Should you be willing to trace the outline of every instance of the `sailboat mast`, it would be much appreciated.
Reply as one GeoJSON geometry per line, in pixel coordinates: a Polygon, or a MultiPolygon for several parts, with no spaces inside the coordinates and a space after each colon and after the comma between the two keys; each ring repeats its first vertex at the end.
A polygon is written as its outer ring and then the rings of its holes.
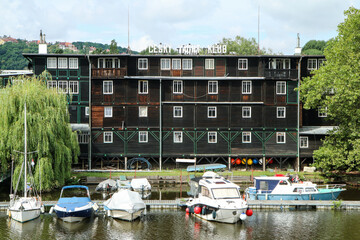
{"type": "Polygon", "coordinates": [[[24,125],[25,133],[24,142],[25,146],[24,159],[24,166],[25,170],[24,175],[24,196],[26,199],[27,195],[27,128],[26,111],[26,101],[25,103],[25,110],[24,125]]]}

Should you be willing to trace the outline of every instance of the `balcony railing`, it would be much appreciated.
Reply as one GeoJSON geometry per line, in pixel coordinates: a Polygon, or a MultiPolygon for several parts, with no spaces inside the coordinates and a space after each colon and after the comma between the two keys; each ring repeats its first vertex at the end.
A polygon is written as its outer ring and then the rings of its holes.
{"type": "Polygon", "coordinates": [[[265,69],[265,77],[267,78],[284,79],[296,79],[298,76],[298,71],[295,69],[265,69]]]}
{"type": "Polygon", "coordinates": [[[92,78],[100,78],[107,79],[122,78],[127,75],[127,68],[95,68],[97,69],[92,69],[92,78]]]}

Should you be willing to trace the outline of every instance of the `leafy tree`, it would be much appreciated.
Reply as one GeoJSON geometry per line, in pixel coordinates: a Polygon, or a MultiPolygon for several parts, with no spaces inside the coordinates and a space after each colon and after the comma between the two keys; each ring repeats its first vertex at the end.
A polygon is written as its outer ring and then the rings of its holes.
{"type": "Polygon", "coordinates": [[[119,50],[117,46],[117,43],[114,38],[111,42],[110,47],[110,54],[115,54],[119,53],[119,50]]]}
{"type": "Polygon", "coordinates": [[[234,40],[230,38],[223,38],[221,42],[219,43],[222,44],[227,45],[227,54],[232,53],[234,53],[238,55],[256,55],[260,54],[261,55],[268,54],[272,54],[272,50],[270,49],[266,50],[265,48],[258,50],[258,45],[255,39],[255,38],[246,39],[246,38],[239,36],[235,36],[234,40]]]}
{"type": "Polygon", "coordinates": [[[327,116],[339,125],[323,142],[323,146],[314,152],[315,166],[326,171],[336,170],[341,171],[347,171],[360,170],[360,68],[360,30],[360,12],[357,8],[350,7],[345,13],[346,18],[344,22],[338,25],[338,36],[328,42],[324,52],[327,61],[322,67],[315,71],[313,76],[304,79],[300,88],[303,104],[306,109],[321,107],[327,107],[327,116]]]}
{"type": "MultiPolygon", "coordinates": [[[[37,151],[35,154],[29,155],[29,159],[33,159],[36,165],[32,170],[36,187],[39,187],[39,175],[41,172],[41,185],[43,190],[49,190],[55,187],[64,185],[66,179],[70,178],[72,162],[76,162],[80,152],[76,133],[72,131],[69,122],[69,116],[66,95],[57,93],[55,89],[50,89],[46,88],[45,79],[50,76],[40,75],[42,76],[29,78],[22,77],[17,79],[21,81],[0,90],[0,154],[1,168],[2,172],[9,171],[12,158],[14,161],[14,180],[13,187],[15,187],[20,171],[24,156],[16,151],[23,151],[24,147],[24,104],[26,101],[27,109],[27,137],[28,152],[37,151]]],[[[24,186],[20,182],[19,187],[24,186]]]]}
{"type": "Polygon", "coordinates": [[[318,40],[311,40],[307,42],[302,49],[302,54],[305,55],[322,55],[324,54],[324,50],[326,46],[327,42],[326,42],[322,40],[316,41],[318,40]]]}

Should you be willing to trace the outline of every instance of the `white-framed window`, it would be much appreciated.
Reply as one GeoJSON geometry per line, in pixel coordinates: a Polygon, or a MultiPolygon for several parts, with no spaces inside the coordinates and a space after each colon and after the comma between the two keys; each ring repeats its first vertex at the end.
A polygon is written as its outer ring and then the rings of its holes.
{"type": "Polygon", "coordinates": [[[175,70],[181,70],[181,59],[172,59],[172,69],[175,70]]]}
{"type": "Polygon", "coordinates": [[[160,63],[161,70],[170,70],[170,59],[168,58],[161,58],[160,62],[161,64],[160,63]]]}
{"type": "Polygon", "coordinates": [[[242,143],[251,143],[251,132],[242,132],[242,143]]]}
{"type": "Polygon", "coordinates": [[[183,81],[181,80],[173,80],[173,93],[176,94],[182,94],[183,92],[183,81]]]}
{"type": "Polygon", "coordinates": [[[77,81],[69,81],[69,93],[72,94],[78,94],[79,92],[79,82],[77,81]]]}
{"type": "Polygon", "coordinates": [[[47,68],[57,68],[57,61],[56,57],[51,57],[47,58],[47,68]]]}
{"type": "Polygon", "coordinates": [[[279,143],[286,143],[286,133],[284,132],[277,132],[276,135],[276,142],[279,143]]]}
{"type": "Polygon", "coordinates": [[[238,70],[247,70],[248,68],[248,59],[245,59],[241,58],[239,59],[238,60],[238,70]]]}
{"type": "Polygon", "coordinates": [[[242,117],[245,118],[251,118],[251,107],[247,106],[243,106],[245,107],[242,107],[242,117]]]}
{"type": "Polygon", "coordinates": [[[85,144],[89,143],[89,134],[87,133],[78,133],[78,140],[79,144],[85,144]]]}
{"type": "Polygon", "coordinates": [[[146,58],[139,58],[138,61],[138,69],[141,70],[147,70],[148,68],[148,59],[146,58]]]}
{"type": "Polygon", "coordinates": [[[251,94],[252,92],[252,81],[242,81],[242,94],[251,94]]]}
{"type": "Polygon", "coordinates": [[[213,70],[214,68],[214,59],[205,59],[205,69],[208,70],[213,70]]]}
{"type": "Polygon", "coordinates": [[[183,132],[181,131],[174,131],[173,134],[173,142],[176,143],[182,143],[183,141],[183,132]]]}
{"type": "Polygon", "coordinates": [[[213,106],[209,107],[208,108],[208,118],[216,118],[217,116],[217,107],[213,106]]]}
{"type": "Polygon", "coordinates": [[[183,107],[181,106],[174,106],[173,109],[173,117],[176,118],[182,118],[183,116],[183,107]]]}
{"type": "Polygon", "coordinates": [[[148,107],[146,106],[139,106],[139,117],[148,117],[148,107]]]}
{"type": "Polygon", "coordinates": [[[120,59],[116,58],[99,58],[98,61],[98,68],[120,68],[120,59]]]}
{"type": "Polygon", "coordinates": [[[208,94],[218,94],[218,81],[208,81],[208,94]]]}
{"type": "Polygon", "coordinates": [[[192,70],[192,59],[183,59],[182,62],[183,66],[183,70],[192,70]]]}
{"type": "Polygon", "coordinates": [[[277,107],[277,118],[286,118],[286,107],[277,107]]]}
{"type": "Polygon", "coordinates": [[[139,80],[138,83],[138,93],[141,94],[148,94],[148,80],[139,80]]]}
{"type": "Polygon", "coordinates": [[[276,94],[281,95],[286,94],[286,81],[276,81],[276,94]]]}
{"type": "Polygon", "coordinates": [[[58,68],[60,69],[64,69],[68,68],[67,63],[67,58],[59,57],[58,60],[58,68]]]}
{"type": "Polygon", "coordinates": [[[319,68],[324,65],[325,61],[326,61],[325,58],[322,58],[318,59],[318,68],[319,68]]]}
{"type": "Polygon", "coordinates": [[[78,69],[78,58],[69,58],[69,69],[78,69]]]}
{"type": "Polygon", "coordinates": [[[217,143],[217,132],[208,132],[208,143],[217,143]]]}
{"type": "Polygon", "coordinates": [[[112,117],[113,115],[113,108],[111,107],[104,107],[104,117],[112,117]]]}
{"type": "Polygon", "coordinates": [[[269,62],[269,69],[290,69],[290,59],[271,59],[269,62]]]}
{"type": "Polygon", "coordinates": [[[89,116],[90,110],[89,112],[89,107],[85,107],[85,116],[89,116]]]}
{"type": "Polygon", "coordinates": [[[53,88],[57,89],[57,81],[51,80],[49,81],[47,81],[47,87],[49,88],[53,88]]]}
{"type": "Polygon", "coordinates": [[[309,70],[313,70],[317,69],[317,59],[308,59],[307,69],[309,70]]]}
{"type": "Polygon", "coordinates": [[[324,117],[322,118],[327,117],[327,107],[318,107],[318,117],[324,117]]]}
{"type": "Polygon", "coordinates": [[[308,138],[309,137],[300,137],[300,148],[308,148],[308,142],[309,144],[308,138]]]}
{"type": "Polygon", "coordinates": [[[113,81],[103,81],[103,94],[113,94],[113,81]]]}
{"type": "Polygon", "coordinates": [[[146,131],[139,131],[139,143],[147,143],[148,141],[148,132],[146,131]]]}
{"type": "Polygon", "coordinates": [[[105,132],[103,133],[104,139],[103,138],[104,142],[105,143],[112,143],[113,141],[113,132],[105,132]]]}
{"type": "Polygon", "coordinates": [[[68,81],[58,81],[58,91],[62,93],[68,93],[68,81]]]}

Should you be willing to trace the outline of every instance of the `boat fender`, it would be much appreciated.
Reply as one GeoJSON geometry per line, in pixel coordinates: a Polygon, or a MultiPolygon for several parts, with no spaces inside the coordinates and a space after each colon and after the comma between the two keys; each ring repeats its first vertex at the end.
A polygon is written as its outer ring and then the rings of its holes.
{"type": "Polygon", "coordinates": [[[244,212],[240,214],[240,218],[242,221],[246,220],[246,216],[247,217],[245,213],[244,212]]]}
{"type": "Polygon", "coordinates": [[[9,209],[7,209],[7,214],[11,219],[11,213],[9,209]]]}
{"type": "Polygon", "coordinates": [[[96,204],[98,203],[94,203],[92,207],[94,210],[95,211],[97,211],[99,208],[100,207],[96,204]]]}
{"type": "Polygon", "coordinates": [[[204,215],[206,214],[206,207],[203,207],[202,210],[201,214],[204,215]]]}
{"type": "Polygon", "coordinates": [[[213,219],[216,219],[216,212],[217,211],[213,210],[212,215],[213,219]]]}
{"type": "Polygon", "coordinates": [[[52,214],[54,209],[54,207],[51,207],[49,211],[49,214],[52,214]]]}
{"type": "Polygon", "coordinates": [[[41,205],[40,211],[41,209],[41,213],[45,213],[45,209],[44,205],[41,205]]]}
{"type": "Polygon", "coordinates": [[[194,212],[194,206],[191,206],[189,209],[189,213],[193,214],[194,212]]]}

